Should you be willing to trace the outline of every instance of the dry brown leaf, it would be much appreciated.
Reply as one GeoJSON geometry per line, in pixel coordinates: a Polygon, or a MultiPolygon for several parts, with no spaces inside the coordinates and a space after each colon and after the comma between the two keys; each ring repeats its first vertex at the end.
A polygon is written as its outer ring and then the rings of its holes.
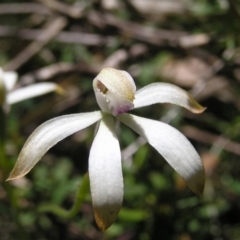
{"type": "Polygon", "coordinates": [[[171,82],[180,86],[185,87],[191,87],[197,82],[203,78],[205,77],[206,73],[210,71],[210,66],[206,64],[206,63],[199,59],[194,57],[187,57],[189,58],[181,59],[182,60],[176,59],[172,59],[170,60],[161,68],[160,73],[163,77],[167,79],[171,82]]]}

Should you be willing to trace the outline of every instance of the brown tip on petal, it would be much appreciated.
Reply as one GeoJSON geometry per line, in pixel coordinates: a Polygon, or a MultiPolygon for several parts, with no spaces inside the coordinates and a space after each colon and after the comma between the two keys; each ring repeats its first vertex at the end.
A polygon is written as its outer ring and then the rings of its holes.
{"type": "Polygon", "coordinates": [[[200,179],[200,180],[196,182],[194,187],[192,186],[191,185],[191,190],[197,195],[200,197],[204,196],[203,195],[205,184],[205,177],[204,179],[200,179]]]}
{"type": "Polygon", "coordinates": [[[199,114],[205,111],[206,109],[206,107],[201,106],[199,103],[194,100],[192,96],[189,95],[189,104],[191,108],[190,110],[194,113],[199,114]]]}
{"type": "Polygon", "coordinates": [[[94,208],[94,215],[98,228],[102,231],[104,231],[108,229],[113,223],[115,221],[119,211],[119,207],[117,207],[117,211],[116,212],[113,208],[112,210],[108,209],[104,207],[102,209],[100,208],[98,209],[94,208]]]}
{"type": "Polygon", "coordinates": [[[16,164],[14,168],[12,171],[9,176],[6,180],[6,181],[10,181],[13,180],[18,179],[26,175],[29,171],[27,172],[22,172],[17,166],[16,164]]]}
{"type": "Polygon", "coordinates": [[[103,219],[98,218],[98,217],[95,213],[94,215],[98,228],[102,231],[104,231],[108,229],[111,225],[110,223],[110,225],[103,221],[101,220],[103,219]]]}
{"type": "Polygon", "coordinates": [[[199,191],[195,192],[199,197],[200,197],[204,196],[203,195],[205,184],[205,182],[204,182],[200,184],[199,183],[198,190],[199,191]]]}
{"type": "Polygon", "coordinates": [[[55,92],[61,95],[65,95],[66,93],[66,92],[62,87],[58,86],[57,87],[55,91],[57,91],[55,92]]]}
{"type": "Polygon", "coordinates": [[[24,176],[24,175],[15,176],[15,175],[11,173],[10,176],[5,180],[8,181],[15,180],[20,178],[24,176]]]}

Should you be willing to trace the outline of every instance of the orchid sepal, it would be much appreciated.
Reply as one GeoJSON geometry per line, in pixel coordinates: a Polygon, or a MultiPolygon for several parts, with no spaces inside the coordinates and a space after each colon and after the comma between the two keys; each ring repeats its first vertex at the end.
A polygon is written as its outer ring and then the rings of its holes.
{"type": "Polygon", "coordinates": [[[115,220],[122,205],[123,195],[123,178],[122,174],[121,153],[119,143],[115,131],[115,123],[113,117],[109,114],[103,114],[103,118],[100,122],[99,128],[97,134],[94,139],[90,152],[89,159],[89,169],[90,187],[91,191],[94,214],[98,227],[103,231],[110,227],[115,220]]]}
{"type": "Polygon", "coordinates": [[[202,106],[197,102],[194,99],[189,93],[175,85],[168,83],[152,83],[142,88],[136,92],[135,97],[134,104],[134,108],[138,108],[158,103],[169,103],[177,105],[185,108],[196,114],[202,113],[206,108],[202,106]]]}
{"type": "Polygon", "coordinates": [[[177,130],[169,125],[165,123],[158,121],[140,117],[134,115],[128,114],[123,114],[116,117],[119,119],[119,120],[131,128],[141,136],[146,139],[148,143],[154,147],[164,158],[187,183],[190,189],[195,193],[200,196],[202,195],[204,189],[205,181],[205,173],[203,165],[199,155],[185,136],[177,130]]]}
{"type": "Polygon", "coordinates": [[[24,145],[20,153],[16,163],[7,181],[20,178],[27,174],[42,157],[48,150],[58,142],[70,135],[87,127],[101,119],[102,115],[100,111],[85,113],[65,115],[50,120],[44,123],[37,128],[30,136],[24,145]],[[34,149],[38,149],[37,151],[34,149]]]}

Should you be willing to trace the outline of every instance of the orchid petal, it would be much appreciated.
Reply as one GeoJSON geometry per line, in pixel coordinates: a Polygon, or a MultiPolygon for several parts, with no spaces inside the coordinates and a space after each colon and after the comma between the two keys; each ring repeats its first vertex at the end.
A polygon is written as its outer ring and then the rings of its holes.
{"type": "Polygon", "coordinates": [[[106,230],[115,220],[117,216],[122,204],[123,194],[123,181],[121,161],[121,155],[119,143],[115,133],[113,116],[109,115],[105,115],[102,120],[100,124],[99,129],[95,138],[90,152],[89,163],[89,172],[91,192],[93,204],[94,214],[98,227],[102,230],[106,230]]]}
{"type": "Polygon", "coordinates": [[[96,111],[97,112],[75,114],[67,115],[55,118],[48,121],[39,126],[31,135],[26,142],[12,171],[8,179],[6,180],[11,180],[16,179],[22,177],[28,173],[47,151],[58,142],[72,134],[87,127],[92,124],[99,120],[102,116],[100,111],[96,111]]]}
{"type": "Polygon", "coordinates": [[[11,92],[7,95],[7,103],[9,104],[13,104],[27,99],[43,95],[53,91],[62,91],[58,84],[52,83],[48,82],[50,83],[39,83],[24,87],[11,92]]]}
{"type": "Polygon", "coordinates": [[[7,91],[11,91],[15,85],[17,81],[18,76],[16,72],[11,71],[7,72],[2,71],[2,74],[3,78],[7,91]]]}
{"type": "Polygon", "coordinates": [[[122,114],[117,117],[119,120],[131,128],[141,136],[147,140],[168,162],[186,181],[190,189],[196,194],[201,195],[203,191],[205,182],[205,175],[203,166],[200,158],[198,154],[186,137],[177,130],[167,124],[161,122],[140,117],[128,114],[122,114]]]}
{"type": "Polygon", "coordinates": [[[174,85],[167,83],[153,83],[142,88],[136,92],[135,97],[134,104],[134,108],[137,108],[146,106],[158,103],[170,103],[178,105],[183,107],[193,112],[194,113],[200,113],[202,112],[206,109],[203,107],[194,100],[192,96],[182,89],[174,85]]]}

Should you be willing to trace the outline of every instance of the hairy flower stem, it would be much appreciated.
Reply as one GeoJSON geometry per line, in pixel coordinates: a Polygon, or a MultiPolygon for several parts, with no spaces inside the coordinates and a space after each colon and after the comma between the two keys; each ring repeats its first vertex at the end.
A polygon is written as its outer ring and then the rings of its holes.
{"type": "Polygon", "coordinates": [[[6,192],[10,202],[12,212],[12,216],[14,220],[18,230],[19,235],[19,239],[22,239],[27,240],[28,238],[21,225],[18,216],[18,210],[17,197],[15,197],[14,190],[11,185],[7,182],[5,181],[7,177],[9,174],[10,166],[8,162],[7,161],[5,151],[5,140],[6,132],[5,134],[6,124],[6,115],[4,110],[2,106],[0,106],[0,170],[2,175],[0,181],[3,187],[6,192]]]}
{"type": "Polygon", "coordinates": [[[70,210],[66,210],[56,205],[50,204],[45,204],[41,205],[38,209],[39,212],[50,212],[62,218],[69,219],[75,216],[78,212],[86,196],[89,191],[89,177],[87,173],[86,173],[83,178],[78,190],[74,204],[70,210]]]}
{"type": "Polygon", "coordinates": [[[3,107],[1,105],[0,108],[0,166],[2,171],[3,179],[7,178],[8,172],[6,172],[8,169],[8,164],[6,160],[5,153],[5,122],[6,118],[3,107]]]}

